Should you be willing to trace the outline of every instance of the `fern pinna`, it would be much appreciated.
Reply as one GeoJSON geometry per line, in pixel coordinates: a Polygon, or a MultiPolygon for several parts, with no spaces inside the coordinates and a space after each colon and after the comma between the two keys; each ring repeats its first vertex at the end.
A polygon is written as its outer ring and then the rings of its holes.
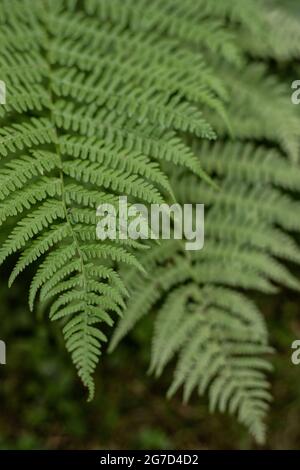
{"type": "Polygon", "coordinates": [[[295,214],[299,209],[291,193],[299,188],[299,171],[296,165],[299,151],[299,116],[290,105],[286,87],[268,71],[270,58],[276,71],[276,61],[298,57],[300,40],[298,27],[291,11],[282,9],[276,0],[96,0],[0,0],[0,77],[7,85],[7,103],[0,107],[0,224],[16,225],[0,250],[0,262],[18,252],[18,258],[8,284],[34,262],[37,269],[30,287],[29,301],[31,310],[38,294],[41,301],[50,303],[50,319],[62,322],[67,347],[91,398],[94,392],[93,375],[105,337],[106,325],[112,326],[116,316],[125,313],[113,337],[111,349],[144,314],[156,307],[158,311],[155,326],[150,370],[159,375],[176,354],[178,359],[170,395],[183,385],[186,400],[195,388],[201,393],[208,391],[211,408],[235,413],[260,443],[264,441],[265,415],[270,397],[264,372],[269,369],[266,325],[256,307],[240,289],[273,292],[279,283],[298,289],[298,282],[277,258],[299,261],[299,250],[288,231],[300,230],[295,214]],[[117,203],[119,194],[126,194],[130,200],[148,203],[174,200],[207,204],[205,250],[187,255],[180,242],[165,242],[143,253],[141,244],[128,240],[105,242],[96,239],[96,207],[102,202],[117,203]],[[289,28],[279,28],[279,24],[288,24],[289,28]],[[219,142],[210,144],[219,135],[219,142]]]}

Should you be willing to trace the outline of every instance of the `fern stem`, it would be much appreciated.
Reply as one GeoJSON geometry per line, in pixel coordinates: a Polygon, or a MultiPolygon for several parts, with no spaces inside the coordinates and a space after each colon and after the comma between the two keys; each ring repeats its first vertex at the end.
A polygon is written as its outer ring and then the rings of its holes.
{"type": "MultiPolygon", "coordinates": [[[[47,36],[48,42],[45,53],[46,53],[48,72],[48,88],[50,108],[50,120],[52,124],[55,137],[55,152],[60,162],[59,176],[61,183],[61,198],[66,221],[70,229],[75,247],[80,261],[80,266],[83,283],[82,288],[83,291],[86,295],[88,291],[87,282],[87,275],[83,256],[77,236],[72,226],[72,222],[69,216],[68,208],[65,195],[65,188],[63,168],[63,160],[59,140],[59,135],[55,120],[53,111],[54,109],[54,98],[51,85],[52,70],[51,65],[51,61],[49,56],[50,44],[50,34],[47,27],[47,14],[50,13],[48,6],[48,1],[46,0],[45,17],[45,23],[48,34],[47,36]]],[[[88,333],[87,331],[88,323],[88,313],[85,311],[83,330],[83,336],[86,337],[88,333]]],[[[90,401],[93,397],[94,390],[89,388],[89,395],[88,400],[90,401]]],[[[86,298],[84,302],[86,306],[86,298]]],[[[86,340],[83,344],[87,344],[86,340]]]]}

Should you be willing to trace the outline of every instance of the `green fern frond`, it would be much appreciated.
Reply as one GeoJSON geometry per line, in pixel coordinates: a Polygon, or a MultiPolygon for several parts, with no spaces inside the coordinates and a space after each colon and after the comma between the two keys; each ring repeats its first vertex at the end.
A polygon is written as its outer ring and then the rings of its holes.
{"type": "MultiPolygon", "coordinates": [[[[68,321],[66,343],[80,376],[92,395],[94,386],[92,377],[100,352],[100,343],[106,339],[98,327],[104,321],[111,324],[113,311],[120,315],[128,292],[116,272],[119,264],[128,263],[142,269],[140,264],[130,250],[144,246],[136,242],[116,240],[116,244],[97,241],[96,235],[96,207],[103,202],[117,205],[118,196],[123,193],[137,201],[162,203],[168,196],[175,197],[163,166],[165,161],[188,168],[210,182],[190,147],[185,144],[181,134],[187,132],[196,136],[212,139],[216,136],[199,105],[216,110],[225,118],[223,103],[225,89],[211,70],[192,48],[178,47],[178,41],[169,36],[164,38],[158,26],[142,46],[139,39],[146,34],[133,27],[128,30],[121,28],[123,5],[120,1],[112,24],[99,28],[99,19],[88,15],[94,5],[64,0],[46,0],[31,2],[27,0],[2,1],[0,6],[1,22],[5,23],[0,33],[0,62],[8,92],[7,104],[1,107],[0,154],[2,158],[0,173],[0,219],[2,224],[11,217],[17,217],[16,225],[0,250],[0,261],[19,251],[20,256],[9,280],[10,285],[23,270],[34,262],[40,263],[30,289],[30,306],[31,310],[39,290],[42,301],[53,299],[50,316],[68,321]],[[128,50],[132,51],[132,58],[126,64],[128,50]]],[[[199,42],[204,32],[199,35],[194,27],[189,40],[199,42]]],[[[207,21],[205,30],[213,37],[216,27],[207,21]]],[[[125,7],[134,19],[133,5],[129,3],[125,7]]],[[[219,42],[227,35],[220,30],[219,42]]],[[[186,25],[179,36],[189,32],[186,25]]]]}
{"type": "MultiPolygon", "coordinates": [[[[294,57],[299,48],[298,33],[288,7],[265,1],[199,0],[203,8],[197,8],[194,2],[162,2],[158,0],[153,3],[153,9],[161,7],[164,15],[170,14],[164,27],[168,28],[176,11],[181,12],[185,19],[183,23],[209,15],[217,21],[229,24],[234,44],[237,37],[240,42],[236,56],[219,52],[214,57],[209,47],[203,46],[202,53],[219,70],[230,96],[226,110],[230,118],[231,136],[225,121],[213,108],[206,113],[221,139],[214,144],[187,137],[202,166],[217,184],[219,191],[181,170],[175,170],[172,182],[177,200],[182,203],[205,203],[205,243],[202,251],[185,254],[183,246],[174,242],[166,242],[140,257],[143,266],[152,273],[151,278],[143,277],[133,269],[125,270],[128,289],[132,294],[125,314],[114,332],[110,347],[111,351],[145,314],[159,309],[155,324],[150,370],[159,375],[174,356],[178,356],[174,380],[169,392],[170,396],[183,385],[185,400],[196,388],[201,394],[207,391],[212,411],[216,409],[237,413],[239,420],[247,426],[259,442],[264,442],[265,430],[264,419],[270,399],[265,373],[271,366],[261,355],[268,352],[266,326],[261,314],[245,294],[253,289],[271,294],[282,285],[299,290],[299,282],[285,266],[284,261],[300,263],[299,248],[291,232],[299,232],[300,226],[296,215],[300,210],[296,196],[300,186],[300,175],[297,163],[299,156],[299,115],[296,108],[290,105],[290,91],[267,65],[256,62],[256,58],[288,59],[294,57]],[[286,37],[277,34],[280,20],[286,25],[286,37]]],[[[101,18],[108,17],[114,22],[115,11],[95,8],[101,18]]],[[[138,29],[147,30],[146,19],[138,29]]],[[[181,36],[174,29],[173,38],[181,36]]],[[[130,18],[125,15],[124,23],[130,22],[130,18]]],[[[225,47],[230,51],[229,41],[225,47]]]]}
{"type": "MultiPolygon", "coordinates": [[[[183,258],[173,259],[172,266],[157,267],[153,273],[151,282],[147,277],[131,282],[132,295],[126,314],[116,329],[110,347],[111,351],[142,316],[152,311],[162,297],[167,296],[165,301],[158,314],[155,323],[150,369],[158,377],[173,357],[178,355],[178,361],[169,395],[173,394],[180,386],[184,386],[184,399],[188,399],[195,387],[201,395],[207,390],[212,411],[217,407],[224,412],[236,413],[240,421],[247,426],[258,442],[263,441],[265,432],[264,418],[270,396],[265,390],[269,385],[259,369],[268,370],[270,365],[264,358],[260,363],[259,355],[271,352],[267,346],[267,332],[265,323],[258,309],[243,295],[235,292],[229,288],[219,286],[217,280],[213,281],[216,285],[201,285],[201,280],[197,280],[199,266],[188,262],[183,258]],[[246,376],[245,382],[240,380],[239,374],[246,376]],[[259,372],[259,380],[255,378],[259,372]],[[224,385],[219,388],[220,382],[224,385]]],[[[207,276],[203,282],[210,283],[207,276]]]]}

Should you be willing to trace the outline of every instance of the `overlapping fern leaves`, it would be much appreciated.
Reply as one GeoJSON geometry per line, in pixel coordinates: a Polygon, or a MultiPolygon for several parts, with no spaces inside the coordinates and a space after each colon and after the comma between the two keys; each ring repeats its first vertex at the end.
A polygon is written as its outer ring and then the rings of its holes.
{"type": "Polygon", "coordinates": [[[131,248],[139,245],[134,242],[118,240],[108,243],[96,240],[96,209],[98,204],[106,202],[116,203],[119,194],[126,194],[129,198],[149,203],[162,201],[173,194],[168,178],[163,169],[164,162],[188,168],[202,178],[208,179],[198,160],[179,135],[187,132],[201,138],[214,139],[215,133],[200,109],[201,105],[224,115],[221,99],[224,90],[201,56],[187,47],[180,47],[179,40],[165,37],[157,30],[153,33],[136,27],[134,2],[80,2],[64,0],[0,0],[0,70],[7,87],[7,104],[1,107],[0,153],[1,157],[0,184],[0,219],[2,224],[15,215],[17,223],[0,250],[0,262],[17,252],[19,256],[9,280],[10,285],[31,263],[38,262],[38,267],[30,288],[30,306],[32,310],[38,291],[42,301],[51,301],[50,320],[63,320],[63,331],[68,349],[91,398],[94,392],[93,375],[105,337],[102,324],[113,325],[113,312],[121,316],[127,291],[117,271],[120,263],[141,267],[131,248]],[[104,21],[94,13],[98,7],[108,21],[104,21]]]}
{"type": "Polygon", "coordinates": [[[280,284],[299,289],[299,283],[284,265],[284,260],[300,262],[299,249],[289,232],[299,231],[299,204],[291,195],[300,188],[300,176],[298,166],[300,125],[297,112],[290,104],[287,89],[263,62],[263,58],[286,61],[299,55],[299,31],[292,15],[274,0],[81,0],[0,0],[0,79],[7,83],[7,104],[0,107],[0,223],[17,219],[15,227],[0,250],[0,262],[18,251],[19,255],[9,283],[35,261],[37,269],[30,288],[29,302],[32,310],[38,293],[41,301],[51,301],[50,319],[62,321],[67,346],[91,398],[94,392],[93,375],[105,337],[103,324],[113,325],[114,314],[122,315],[129,292],[129,304],[113,338],[112,347],[149,311],[158,308],[152,349],[151,370],[159,375],[176,354],[177,362],[170,395],[183,385],[186,400],[196,388],[201,393],[208,392],[211,409],[234,412],[260,443],[264,440],[266,411],[270,397],[264,371],[269,370],[266,326],[261,315],[242,289],[273,293],[280,284]],[[137,253],[138,243],[131,241],[100,242],[96,237],[96,207],[103,202],[117,203],[118,194],[149,203],[177,199],[182,203],[193,202],[206,204],[206,239],[204,251],[187,254],[179,242],[165,242],[141,255],[137,253]],[[212,145],[206,142],[216,137],[215,129],[221,140],[212,145]],[[219,190],[211,185],[212,178],[218,182],[219,190]],[[126,279],[125,285],[119,272],[121,266],[126,279]]]}

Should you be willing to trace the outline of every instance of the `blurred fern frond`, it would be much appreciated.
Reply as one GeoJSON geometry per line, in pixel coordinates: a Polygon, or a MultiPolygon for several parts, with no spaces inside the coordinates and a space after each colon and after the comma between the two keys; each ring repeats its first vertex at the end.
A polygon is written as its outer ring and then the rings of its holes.
{"type": "Polygon", "coordinates": [[[227,32],[231,34],[237,60],[223,54],[213,55],[207,48],[203,54],[219,72],[230,96],[226,108],[230,123],[231,134],[219,114],[209,111],[210,118],[219,138],[215,143],[201,142],[196,138],[188,138],[202,166],[218,185],[219,192],[182,170],[172,171],[172,182],[177,200],[182,203],[205,203],[205,243],[202,251],[185,253],[183,244],[176,242],[166,242],[139,258],[151,277],[137,275],[135,268],[126,270],[126,283],[131,295],[126,313],[114,332],[110,347],[111,351],[145,314],[157,312],[154,328],[150,370],[159,376],[168,363],[176,360],[174,376],[169,393],[173,393],[182,385],[185,400],[196,390],[201,394],[207,391],[211,408],[236,414],[239,420],[248,427],[258,442],[265,440],[265,415],[270,397],[264,372],[270,369],[265,355],[269,350],[267,344],[267,328],[262,316],[251,299],[253,290],[269,294],[276,293],[281,285],[299,291],[300,283],[290,269],[293,263],[300,264],[300,250],[293,235],[300,230],[297,215],[300,207],[297,198],[300,186],[299,155],[299,109],[291,105],[289,84],[283,83],[281,78],[282,72],[277,74],[277,62],[291,60],[298,54],[299,40],[292,9],[275,1],[236,1],[198,0],[203,6],[201,13],[227,24],[227,32]]]}

